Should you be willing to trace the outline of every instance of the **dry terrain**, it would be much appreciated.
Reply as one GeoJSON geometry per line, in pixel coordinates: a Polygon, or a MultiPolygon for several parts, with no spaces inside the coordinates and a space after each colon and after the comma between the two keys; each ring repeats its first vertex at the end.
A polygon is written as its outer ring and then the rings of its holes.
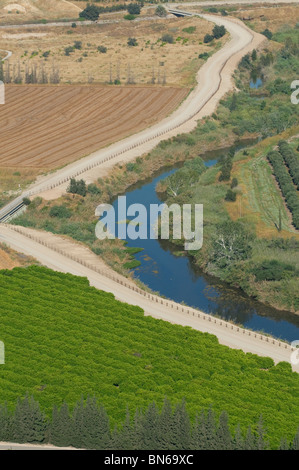
{"type": "Polygon", "coordinates": [[[6,87],[6,104],[0,107],[0,120],[1,124],[0,135],[1,144],[0,161],[0,167],[13,167],[19,169],[31,167],[35,169],[50,169],[60,167],[124,137],[147,127],[151,124],[162,119],[177,107],[187,94],[189,90],[172,87],[133,87],[75,86],[16,86],[12,85],[6,87]]]}
{"type": "Polygon", "coordinates": [[[117,79],[123,84],[129,83],[144,84],[149,83],[186,86],[192,86],[196,84],[195,77],[197,71],[204,61],[197,56],[205,52],[211,53],[225,43],[226,37],[218,41],[214,41],[209,45],[203,44],[203,40],[206,33],[211,33],[213,24],[203,19],[196,18],[180,19],[175,17],[163,19],[156,17],[150,20],[120,21],[116,23],[84,25],[80,24],[75,28],[68,26],[57,27],[48,25],[39,25],[33,28],[0,29],[0,49],[12,51],[12,56],[9,60],[12,78],[16,78],[19,69],[24,83],[25,69],[38,68],[38,76],[42,65],[49,78],[54,62],[59,71],[61,83],[108,83],[117,79]],[[170,44],[161,41],[162,36],[166,34],[172,35],[174,43],[170,44]],[[128,46],[128,38],[134,38],[138,41],[136,46],[128,46]],[[73,47],[76,41],[80,49],[72,49],[67,56],[65,49],[73,47]],[[107,52],[99,52],[100,45],[106,48],[107,52]]]}
{"type": "Polygon", "coordinates": [[[36,263],[36,261],[32,257],[15,251],[6,245],[0,243],[0,269],[13,269],[14,267],[27,266],[32,265],[32,263],[36,263]]]}
{"type": "Polygon", "coordinates": [[[34,21],[43,19],[70,18],[76,18],[81,9],[78,5],[70,1],[62,0],[0,0],[0,23],[20,23],[26,21],[34,21]]]}

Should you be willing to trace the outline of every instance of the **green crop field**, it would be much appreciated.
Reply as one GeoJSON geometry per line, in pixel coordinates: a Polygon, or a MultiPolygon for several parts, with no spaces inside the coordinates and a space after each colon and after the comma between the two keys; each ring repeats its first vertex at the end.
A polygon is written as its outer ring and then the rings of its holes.
{"type": "Polygon", "coordinates": [[[283,363],[275,367],[272,360],[228,348],[219,344],[214,336],[144,316],[141,309],[116,301],[113,296],[90,287],[86,279],[54,272],[42,267],[33,266],[28,268],[16,268],[11,271],[0,271],[0,310],[1,322],[0,339],[5,343],[6,363],[0,366],[0,380],[1,402],[7,402],[11,408],[19,396],[24,396],[27,391],[39,401],[43,409],[49,414],[53,404],[60,405],[65,401],[72,405],[82,396],[95,395],[104,406],[115,424],[124,419],[127,405],[133,413],[137,407],[145,407],[154,400],[161,407],[165,395],[175,404],[185,397],[188,410],[192,417],[198,410],[212,406],[218,415],[223,409],[229,413],[231,426],[235,426],[239,421],[243,430],[250,424],[256,423],[262,413],[271,444],[278,445],[281,437],[292,439],[297,430],[299,419],[299,375],[292,372],[289,364],[283,363]]]}

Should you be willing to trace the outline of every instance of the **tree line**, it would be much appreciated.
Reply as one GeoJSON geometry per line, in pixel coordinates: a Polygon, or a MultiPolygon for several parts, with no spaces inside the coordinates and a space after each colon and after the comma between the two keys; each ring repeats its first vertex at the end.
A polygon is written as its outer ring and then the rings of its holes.
{"type": "MultiPolygon", "coordinates": [[[[51,419],[46,418],[37,401],[31,396],[26,395],[24,399],[19,399],[13,411],[9,411],[6,405],[0,406],[0,440],[8,442],[50,444],[63,447],[72,446],[78,448],[109,450],[267,450],[269,446],[267,439],[262,417],[253,427],[249,425],[244,435],[239,425],[232,431],[227,414],[224,410],[217,419],[212,408],[200,411],[192,422],[186,408],[184,400],[173,407],[168,399],[165,399],[161,411],[154,402],[148,406],[144,411],[137,409],[132,418],[127,410],[125,419],[120,427],[112,428],[108,415],[104,407],[98,404],[95,398],[80,399],[71,413],[67,402],[60,407],[54,406],[51,419]]],[[[299,428],[291,443],[283,437],[278,448],[282,450],[299,450],[299,428]]]]}

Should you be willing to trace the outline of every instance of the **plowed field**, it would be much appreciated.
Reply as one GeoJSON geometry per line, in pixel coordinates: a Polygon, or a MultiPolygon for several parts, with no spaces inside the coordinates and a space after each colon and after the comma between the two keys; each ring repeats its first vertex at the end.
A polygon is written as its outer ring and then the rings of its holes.
{"type": "Polygon", "coordinates": [[[166,116],[177,107],[187,94],[189,90],[172,87],[138,87],[72,86],[12,86],[6,86],[6,104],[0,106],[0,167],[32,168],[53,169],[64,165],[144,128],[166,116]]]}

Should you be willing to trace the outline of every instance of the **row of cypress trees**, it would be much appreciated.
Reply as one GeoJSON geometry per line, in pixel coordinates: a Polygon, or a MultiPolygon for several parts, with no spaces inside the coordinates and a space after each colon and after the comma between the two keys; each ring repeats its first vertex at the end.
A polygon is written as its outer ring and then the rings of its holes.
{"type": "MultiPolygon", "coordinates": [[[[99,406],[95,398],[89,398],[78,402],[71,413],[66,402],[59,408],[54,406],[51,420],[47,420],[38,403],[33,397],[27,396],[23,399],[19,399],[14,410],[9,412],[6,405],[0,406],[0,441],[24,443],[49,443],[62,447],[73,446],[78,448],[112,450],[265,450],[269,448],[262,419],[253,428],[249,426],[245,435],[241,432],[240,425],[232,432],[229,426],[228,415],[224,410],[217,420],[212,409],[206,411],[202,410],[192,422],[183,401],[174,408],[166,398],[161,410],[154,403],[149,405],[145,411],[137,410],[132,419],[128,411],[122,426],[111,429],[109,417],[103,406],[99,406]]],[[[286,450],[290,449],[299,450],[299,429],[291,444],[282,438],[279,449],[286,450]]]]}

